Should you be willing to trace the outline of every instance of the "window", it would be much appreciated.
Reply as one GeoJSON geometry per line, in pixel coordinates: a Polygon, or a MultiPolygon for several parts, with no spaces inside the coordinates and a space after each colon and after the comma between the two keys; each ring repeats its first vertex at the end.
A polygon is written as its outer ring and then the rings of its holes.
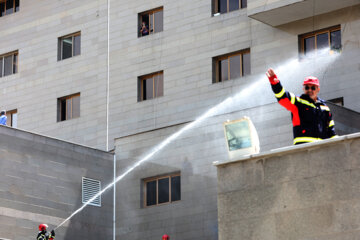
{"type": "Polygon", "coordinates": [[[181,200],[181,177],[179,173],[171,175],[159,177],[144,180],[145,197],[144,198],[144,206],[150,206],[173,202],[181,200]]]}
{"type": "Polygon", "coordinates": [[[80,93],[60,98],[58,98],[58,117],[57,115],[58,122],[61,121],[69,120],[75,118],[80,117],[80,93]]]}
{"type": "Polygon", "coordinates": [[[234,79],[245,76],[250,74],[250,50],[244,50],[237,52],[233,53],[216,57],[213,58],[213,83],[226,81],[227,80],[234,79]]]}
{"type": "Polygon", "coordinates": [[[213,0],[213,14],[216,15],[226,13],[243,8],[246,8],[247,6],[247,0],[213,0]]]}
{"type": "Polygon", "coordinates": [[[0,0],[0,17],[14,13],[19,11],[20,0],[0,0]]]}
{"type": "Polygon", "coordinates": [[[17,126],[17,109],[14,110],[6,111],[7,121],[7,126],[16,128],[17,126]]]}
{"type": "MultiPolygon", "coordinates": [[[[97,180],[92,179],[83,177],[82,180],[82,203],[86,203],[97,194],[101,191],[101,182],[97,180]]],[[[99,196],[89,203],[89,205],[97,206],[101,206],[101,195],[99,195],[99,196]]]]}
{"type": "Polygon", "coordinates": [[[337,98],[328,100],[328,102],[330,102],[336,105],[341,106],[343,107],[344,105],[344,101],[343,97],[339,97],[341,98],[337,98]]]}
{"type": "Polygon", "coordinates": [[[58,40],[58,61],[73,57],[74,56],[80,55],[81,51],[81,33],[79,32],[77,33],[76,33],[61,37],[58,40]]]}
{"type": "Polygon", "coordinates": [[[142,76],[138,78],[138,101],[142,101],[147,100],[158,97],[163,96],[163,71],[159,71],[161,72],[153,73],[148,75],[142,76]]]}
{"type": "Polygon", "coordinates": [[[139,22],[139,28],[138,37],[146,36],[147,35],[163,31],[163,7],[162,7],[151,10],[141,13],[140,12],[138,16],[139,22]]]}
{"type": "Polygon", "coordinates": [[[299,36],[300,50],[300,51],[303,56],[310,55],[316,53],[316,50],[324,49],[326,48],[330,48],[331,52],[334,51],[341,51],[341,31],[340,26],[336,26],[331,28],[330,28],[310,33],[304,34],[299,36]]]}
{"type": "Polygon", "coordinates": [[[0,55],[0,77],[2,77],[10,75],[17,73],[18,69],[18,53],[16,50],[15,52],[9,53],[2,55],[0,55]]]}

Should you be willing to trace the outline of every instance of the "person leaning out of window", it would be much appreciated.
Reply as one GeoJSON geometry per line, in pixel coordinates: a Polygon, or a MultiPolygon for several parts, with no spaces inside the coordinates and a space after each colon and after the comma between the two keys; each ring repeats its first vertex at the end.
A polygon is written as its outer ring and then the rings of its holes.
{"type": "Polygon", "coordinates": [[[147,27],[145,22],[143,20],[141,27],[140,32],[142,36],[149,35],[149,32],[148,27],[147,27]]]}
{"type": "Polygon", "coordinates": [[[5,125],[6,127],[7,120],[6,111],[4,110],[2,110],[0,114],[0,125],[5,125]]]}

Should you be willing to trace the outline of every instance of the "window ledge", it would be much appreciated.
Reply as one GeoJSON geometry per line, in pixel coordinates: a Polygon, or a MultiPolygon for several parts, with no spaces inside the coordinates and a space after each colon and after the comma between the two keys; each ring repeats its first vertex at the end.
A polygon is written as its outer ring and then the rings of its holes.
{"type": "Polygon", "coordinates": [[[57,61],[57,62],[61,62],[72,59],[77,58],[81,56],[82,56],[82,54],[78,54],[80,55],[73,56],[69,58],[58,60],[57,61]]]}
{"type": "Polygon", "coordinates": [[[18,71],[17,73],[1,77],[0,78],[0,83],[8,81],[18,77],[19,73],[18,71]]]}
{"type": "Polygon", "coordinates": [[[212,17],[227,16],[234,17],[235,14],[235,16],[242,15],[245,13],[243,12],[247,13],[247,8],[242,8],[240,9],[239,9],[232,11],[224,13],[214,13],[211,15],[212,17]]]}
{"type": "Polygon", "coordinates": [[[161,38],[164,36],[162,36],[164,31],[160,31],[162,32],[158,32],[144,36],[140,36],[140,38],[138,35],[138,39],[156,40],[161,38]]]}

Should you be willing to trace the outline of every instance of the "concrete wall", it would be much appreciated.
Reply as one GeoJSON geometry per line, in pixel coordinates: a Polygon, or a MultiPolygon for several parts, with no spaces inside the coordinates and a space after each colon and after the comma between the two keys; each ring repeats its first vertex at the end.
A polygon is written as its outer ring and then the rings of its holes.
{"type": "MultiPolygon", "coordinates": [[[[57,226],[78,208],[82,206],[82,176],[101,181],[102,188],[112,181],[113,171],[113,154],[39,135],[6,127],[0,126],[0,234],[0,238],[15,240],[34,239],[37,234],[39,223],[47,223],[50,230],[57,226]]],[[[62,226],[56,230],[56,239],[60,240],[71,239],[112,239],[112,231],[113,191],[109,190],[101,197],[102,207],[88,206],[81,212],[76,215],[62,226]]]]}
{"type": "Polygon", "coordinates": [[[329,239],[358,239],[360,232],[359,208],[360,204],[359,191],[359,154],[360,134],[358,133],[336,139],[328,140],[315,144],[300,145],[268,152],[230,162],[224,162],[217,165],[218,177],[218,203],[219,239],[258,239],[275,240],[290,239],[299,240],[312,239],[316,240],[329,239]]]}

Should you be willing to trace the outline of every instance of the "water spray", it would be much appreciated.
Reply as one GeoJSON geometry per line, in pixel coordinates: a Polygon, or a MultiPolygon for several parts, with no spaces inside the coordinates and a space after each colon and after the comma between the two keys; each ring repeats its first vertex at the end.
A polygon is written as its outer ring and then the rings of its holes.
{"type": "MultiPolygon", "coordinates": [[[[86,202],[80,208],[75,211],[67,218],[57,226],[54,230],[56,230],[73,217],[78,213],[83,210],[86,206],[113,186],[136,168],[148,160],[170,143],[184,133],[202,122],[206,119],[213,116],[226,113],[221,111],[225,110],[229,112],[228,106],[234,105],[234,103],[238,103],[241,98],[247,97],[252,92],[248,89],[257,89],[260,84],[267,84],[267,80],[264,80],[265,76],[265,72],[261,77],[252,84],[243,89],[239,92],[232,96],[227,98],[215,106],[211,108],[199,117],[194,121],[186,125],[179,130],[168,137],[159,144],[157,145],[145,156],[129,168],[112,182],[86,202]]],[[[299,70],[298,68],[301,66],[303,67],[310,63],[310,67],[314,67],[313,62],[319,59],[313,59],[309,61],[305,60],[301,61],[297,58],[295,59],[291,59],[280,66],[276,67],[276,71],[281,75],[284,75],[290,71],[299,70]]],[[[337,57],[334,53],[330,58],[328,54],[329,50],[327,49],[322,51],[327,53],[326,59],[320,59],[323,61],[324,67],[329,65],[337,57]]],[[[321,56],[320,55],[318,50],[317,57],[321,56]]],[[[269,87],[268,85],[265,86],[269,87]]]]}

